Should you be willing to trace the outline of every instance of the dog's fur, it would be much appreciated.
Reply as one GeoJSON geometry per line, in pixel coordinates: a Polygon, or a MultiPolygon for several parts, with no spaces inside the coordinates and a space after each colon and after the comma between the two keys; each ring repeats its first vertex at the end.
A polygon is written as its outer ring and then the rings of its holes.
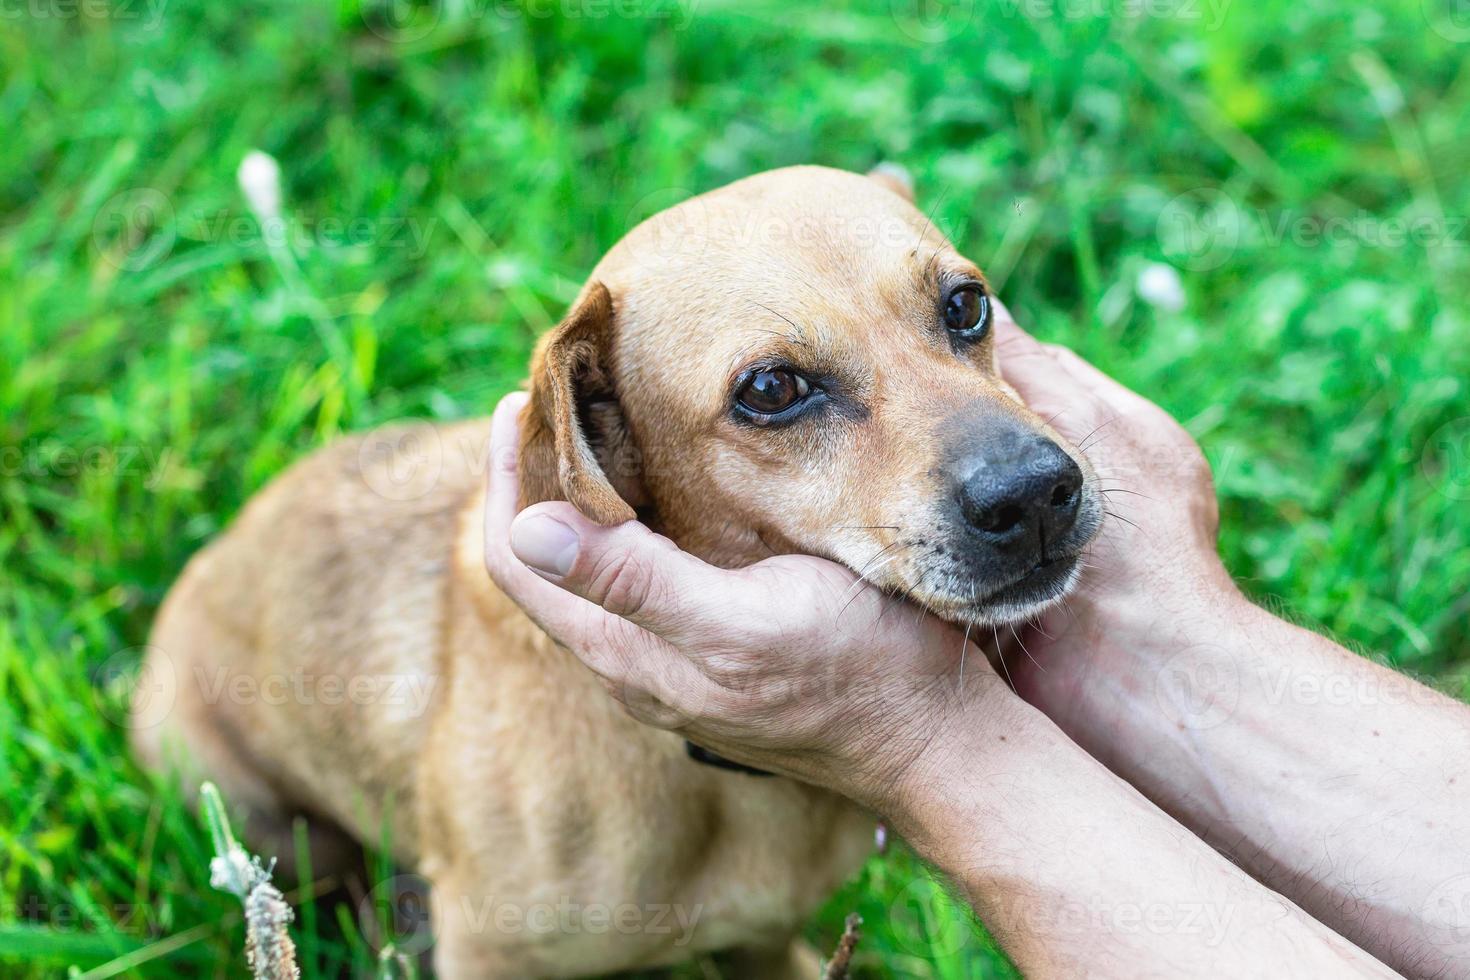
{"type": "MultiPolygon", "coordinates": [[[[210,777],[247,816],[250,838],[288,859],[292,815],[310,815],[318,868],[340,849],[331,827],[367,843],[390,839],[394,858],[428,878],[434,890],[436,971],[444,977],[564,977],[671,964],[700,951],[733,951],[737,976],[815,977],[816,962],[792,940],[813,909],[870,853],[874,819],[833,794],[784,779],[730,773],[689,760],[681,737],[630,720],[588,671],[534,627],[490,582],[483,567],[482,507],[487,421],[439,429],[418,425],[342,442],[296,465],[251,502],[226,535],[194,557],[158,614],[147,665],[151,696],[137,704],[136,750],[154,768],[181,767],[188,784],[210,777]],[[531,908],[623,908],[629,926],[537,928],[531,908]]],[[[533,365],[521,454],[522,503],[565,498],[604,524],[639,516],[704,560],[733,568],[785,551],[825,555],[859,570],[885,552],[867,577],[954,620],[1004,622],[1036,611],[1071,585],[1072,565],[1029,593],[969,560],[954,536],[950,478],[956,447],[998,424],[1061,442],[998,378],[991,339],[957,348],[938,326],[937,282],[946,275],[980,277],[912,204],[900,180],[807,167],[765,173],[689,201],[638,226],[600,262],[566,320],[540,343],[533,365]],[[777,429],[743,424],[731,414],[732,387],[750,366],[791,362],[829,379],[833,396],[818,419],[777,429]]],[[[1097,528],[1095,481],[1078,453],[1067,450],[1088,476],[1077,542],[1097,528]]]]}

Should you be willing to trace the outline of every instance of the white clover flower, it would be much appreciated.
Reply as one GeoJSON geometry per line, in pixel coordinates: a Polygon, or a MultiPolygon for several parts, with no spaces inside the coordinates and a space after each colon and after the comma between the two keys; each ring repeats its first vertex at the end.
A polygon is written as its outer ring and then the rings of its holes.
{"type": "Polygon", "coordinates": [[[279,164],[272,156],[256,149],[247,154],[240,163],[237,173],[237,181],[251,210],[263,225],[280,219],[282,200],[279,164]]]}
{"type": "Polygon", "coordinates": [[[1140,270],[1136,283],[1136,292],[1143,301],[1154,308],[1172,313],[1181,311],[1186,303],[1186,296],[1180,273],[1172,266],[1161,263],[1149,263],[1140,270]]]}

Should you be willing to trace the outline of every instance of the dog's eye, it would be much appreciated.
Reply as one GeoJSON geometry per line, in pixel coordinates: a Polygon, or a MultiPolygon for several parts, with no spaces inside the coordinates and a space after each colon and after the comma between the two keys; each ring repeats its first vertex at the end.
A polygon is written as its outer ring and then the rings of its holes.
{"type": "Polygon", "coordinates": [[[980,286],[968,283],[953,290],[946,299],[944,312],[947,330],[967,340],[976,340],[984,336],[989,326],[991,317],[991,305],[988,297],[980,286]]]}
{"type": "Polygon", "coordinates": [[[789,370],[779,369],[758,372],[750,377],[738,394],[738,404],[749,413],[758,417],[777,415],[797,404],[810,393],[810,385],[806,379],[789,370]]]}

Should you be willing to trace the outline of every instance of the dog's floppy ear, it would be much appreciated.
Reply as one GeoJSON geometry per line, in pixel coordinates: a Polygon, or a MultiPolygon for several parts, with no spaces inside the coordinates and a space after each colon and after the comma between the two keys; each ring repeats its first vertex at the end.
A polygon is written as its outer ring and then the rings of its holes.
{"type": "Polygon", "coordinates": [[[522,506],[548,499],[565,499],[599,524],[612,525],[635,519],[634,505],[644,502],[625,421],[616,397],[610,364],[615,335],[612,297],[601,282],[590,282],[566,318],[540,341],[533,360],[529,385],[531,396],[523,417],[520,473],[522,506]]]}
{"type": "Polygon", "coordinates": [[[890,162],[882,162],[869,171],[867,176],[879,184],[912,204],[915,200],[913,177],[906,168],[898,164],[890,162]]]}

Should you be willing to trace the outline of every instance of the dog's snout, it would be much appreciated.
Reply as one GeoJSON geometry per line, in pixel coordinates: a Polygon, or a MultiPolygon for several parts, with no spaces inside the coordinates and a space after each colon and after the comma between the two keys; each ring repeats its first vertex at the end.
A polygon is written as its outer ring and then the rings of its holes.
{"type": "Polygon", "coordinates": [[[1076,522],[1084,477],[1077,463],[1050,439],[1038,439],[1025,454],[993,454],[981,449],[958,488],[960,510],[967,524],[989,543],[996,546],[1041,547],[1065,534],[1076,522]]]}

